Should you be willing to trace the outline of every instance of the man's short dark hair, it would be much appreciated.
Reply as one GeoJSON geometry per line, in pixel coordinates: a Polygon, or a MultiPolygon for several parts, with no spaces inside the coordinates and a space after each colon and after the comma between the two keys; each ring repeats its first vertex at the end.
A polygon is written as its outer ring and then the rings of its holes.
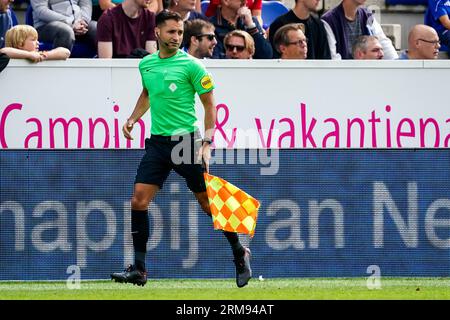
{"type": "Polygon", "coordinates": [[[192,19],[194,20],[189,20],[185,22],[183,44],[186,49],[189,49],[191,42],[191,37],[194,36],[198,36],[202,34],[203,27],[204,28],[213,29],[214,31],[214,25],[208,21],[206,21],[202,19],[192,19]]]}
{"type": "Polygon", "coordinates": [[[161,12],[157,14],[155,19],[156,21],[156,26],[159,27],[163,24],[168,20],[174,20],[178,22],[183,20],[179,13],[167,10],[162,10],[161,12]]]}

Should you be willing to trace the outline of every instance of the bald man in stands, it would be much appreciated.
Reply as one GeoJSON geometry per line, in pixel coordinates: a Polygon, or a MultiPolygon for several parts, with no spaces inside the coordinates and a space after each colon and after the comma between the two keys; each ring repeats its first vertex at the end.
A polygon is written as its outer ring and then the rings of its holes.
{"type": "Polygon", "coordinates": [[[425,60],[432,59],[437,59],[438,57],[440,45],[439,37],[436,31],[432,27],[420,24],[414,26],[411,30],[408,37],[408,49],[402,52],[399,57],[399,60],[416,59],[421,59],[425,60]]]}

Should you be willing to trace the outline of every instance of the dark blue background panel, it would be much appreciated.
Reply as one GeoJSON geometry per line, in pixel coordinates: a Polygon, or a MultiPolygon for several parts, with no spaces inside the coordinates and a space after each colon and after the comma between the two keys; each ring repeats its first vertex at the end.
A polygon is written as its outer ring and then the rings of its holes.
{"type": "MultiPolygon", "coordinates": [[[[254,238],[240,237],[244,243],[249,243],[253,253],[254,277],[365,277],[369,266],[378,265],[382,276],[450,276],[450,150],[315,150],[283,149],[264,160],[255,150],[243,150],[244,154],[224,154],[215,157],[211,172],[233,183],[262,202],[254,238]],[[276,174],[260,175],[269,165],[276,174]]],[[[132,195],[134,176],[144,150],[1,150],[0,158],[0,280],[29,280],[68,279],[67,268],[76,264],[80,269],[82,279],[106,279],[112,271],[119,271],[133,259],[130,231],[129,199],[132,195]]],[[[231,251],[221,232],[213,230],[211,219],[204,214],[181,178],[173,172],[150,208],[150,232],[147,261],[149,278],[232,278],[235,274],[231,251]]]]}

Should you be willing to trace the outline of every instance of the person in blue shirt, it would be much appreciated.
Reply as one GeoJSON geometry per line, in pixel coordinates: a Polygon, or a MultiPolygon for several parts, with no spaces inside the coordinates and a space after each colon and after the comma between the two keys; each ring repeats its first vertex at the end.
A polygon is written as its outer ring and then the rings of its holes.
{"type": "Polygon", "coordinates": [[[448,52],[450,52],[450,16],[450,0],[428,0],[428,10],[426,19],[428,24],[436,30],[443,45],[447,47],[448,52]]]}
{"type": "Polygon", "coordinates": [[[0,48],[3,48],[5,45],[5,35],[8,30],[13,26],[12,16],[9,7],[13,0],[0,0],[0,48]]]}

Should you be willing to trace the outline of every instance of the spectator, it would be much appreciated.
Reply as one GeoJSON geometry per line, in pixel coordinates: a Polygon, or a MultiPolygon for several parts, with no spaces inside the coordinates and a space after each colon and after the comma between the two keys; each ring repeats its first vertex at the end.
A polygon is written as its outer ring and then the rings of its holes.
{"type": "Polygon", "coordinates": [[[308,41],[304,33],[305,28],[303,24],[297,23],[293,23],[285,25],[278,29],[274,36],[274,43],[276,48],[280,55],[281,59],[307,59],[308,41]]]}
{"type": "Polygon", "coordinates": [[[179,13],[183,20],[184,21],[196,19],[200,19],[207,20],[207,18],[201,13],[196,11],[196,0],[170,0],[169,5],[169,10],[172,11],[179,13]]]}
{"type": "Polygon", "coordinates": [[[428,24],[436,30],[443,45],[447,47],[448,52],[450,57],[450,17],[450,2],[446,0],[428,0],[428,16],[427,18],[428,24]]]}
{"type": "Polygon", "coordinates": [[[358,36],[363,35],[376,35],[383,48],[384,55],[384,59],[396,59],[398,55],[390,39],[386,37],[380,25],[366,8],[362,7],[366,0],[343,0],[339,5],[325,13],[322,17],[327,34],[332,59],[352,59],[352,45],[358,36]]]}
{"type": "Polygon", "coordinates": [[[415,59],[437,59],[439,54],[440,42],[439,37],[435,29],[429,26],[419,24],[413,27],[409,33],[408,38],[408,49],[402,52],[399,58],[400,60],[415,59]]]}
{"type": "Polygon", "coordinates": [[[33,9],[33,14],[34,26],[37,30],[41,41],[48,42],[52,42],[54,48],[63,47],[72,51],[73,46],[76,39],[82,41],[87,42],[95,48],[96,38],[97,22],[91,20],[92,12],[92,5],[91,0],[29,0],[33,9]]]}
{"type": "Polygon", "coordinates": [[[354,43],[352,48],[352,52],[354,59],[363,60],[379,60],[383,59],[384,55],[383,49],[381,45],[376,36],[371,36],[363,35],[358,37],[354,43]]]}
{"type": "Polygon", "coordinates": [[[255,52],[255,46],[253,38],[245,31],[239,30],[233,30],[226,35],[224,39],[224,44],[226,52],[226,59],[252,59],[255,52]]]}
{"type": "MultiPolygon", "coordinates": [[[[246,6],[251,10],[252,16],[256,17],[261,26],[263,25],[262,16],[262,0],[246,0],[246,6]]],[[[206,10],[205,14],[207,17],[211,17],[215,15],[217,11],[217,8],[220,7],[220,0],[210,0],[209,4],[206,10]]]]}
{"type": "Polygon", "coordinates": [[[330,49],[327,38],[327,34],[322,21],[315,14],[320,0],[296,0],[294,8],[285,14],[281,15],[273,21],[269,28],[269,39],[272,45],[274,54],[274,58],[279,58],[279,54],[274,43],[274,36],[277,30],[282,26],[291,23],[302,23],[305,27],[304,34],[308,40],[307,59],[331,59],[330,49]]]}
{"type": "Polygon", "coordinates": [[[237,29],[247,31],[252,37],[255,43],[255,53],[253,58],[258,59],[271,59],[273,54],[271,44],[264,38],[264,33],[256,17],[252,17],[250,9],[245,6],[245,0],[221,0],[221,7],[218,8],[216,15],[210,18],[210,22],[214,24],[218,44],[216,46],[214,50],[213,58],[225,58],[225,50],[223,42],[225,35],[229,32],[237,29]]]}
{"type": "Polygon", "coordinates": [[[40,62],[46,60],[65,60],[70,57],[70,52],[67,48],[61,47],[55,48],[49,51],[39,51],[38,33],[34,27],[27,25],[16,25],[7,31],[6,36],[6,44],[4,48],[0,49],[1,52],[13,59],[27,59],[33,62],[40,62]]]}
{"type": "Polygon", "coordinates": [[[5,35],[8,29],[9,30],[13,25],[13,23],[11,13],[9,9],[10,3],[14,2],[12,0],[0,0],[0,48],[3,48],[5,44],[5,35]]]}
{"type": "Polygon", "coordinates": [[[3,54],[0,50],[0,72],[4,70],[8,64],[10,59],[6,54],[3,54]]]}
{"type": "Polygon", "coordinates": [[[98,54],[99,58],[124,58],[129,57],[134,50],[143,49],[148,53],[152,53],[156,51],[155,20],[155,14],[145,8],[147,5],[145,0],[124,0],[124,2],[106,11],[99,20],[97,37],[98,41],[98,54]]]}
{"type": "Polygon", "coordinates": [[[216,46],[217,42],[214,31],[214,26],[210,22],[200,19],[196,19],[185,22],[184,33],[184,49],[191,55],[195,57],[200,59],[207,58],[211,58],[213,53],[214,47],[216,46]]]}

